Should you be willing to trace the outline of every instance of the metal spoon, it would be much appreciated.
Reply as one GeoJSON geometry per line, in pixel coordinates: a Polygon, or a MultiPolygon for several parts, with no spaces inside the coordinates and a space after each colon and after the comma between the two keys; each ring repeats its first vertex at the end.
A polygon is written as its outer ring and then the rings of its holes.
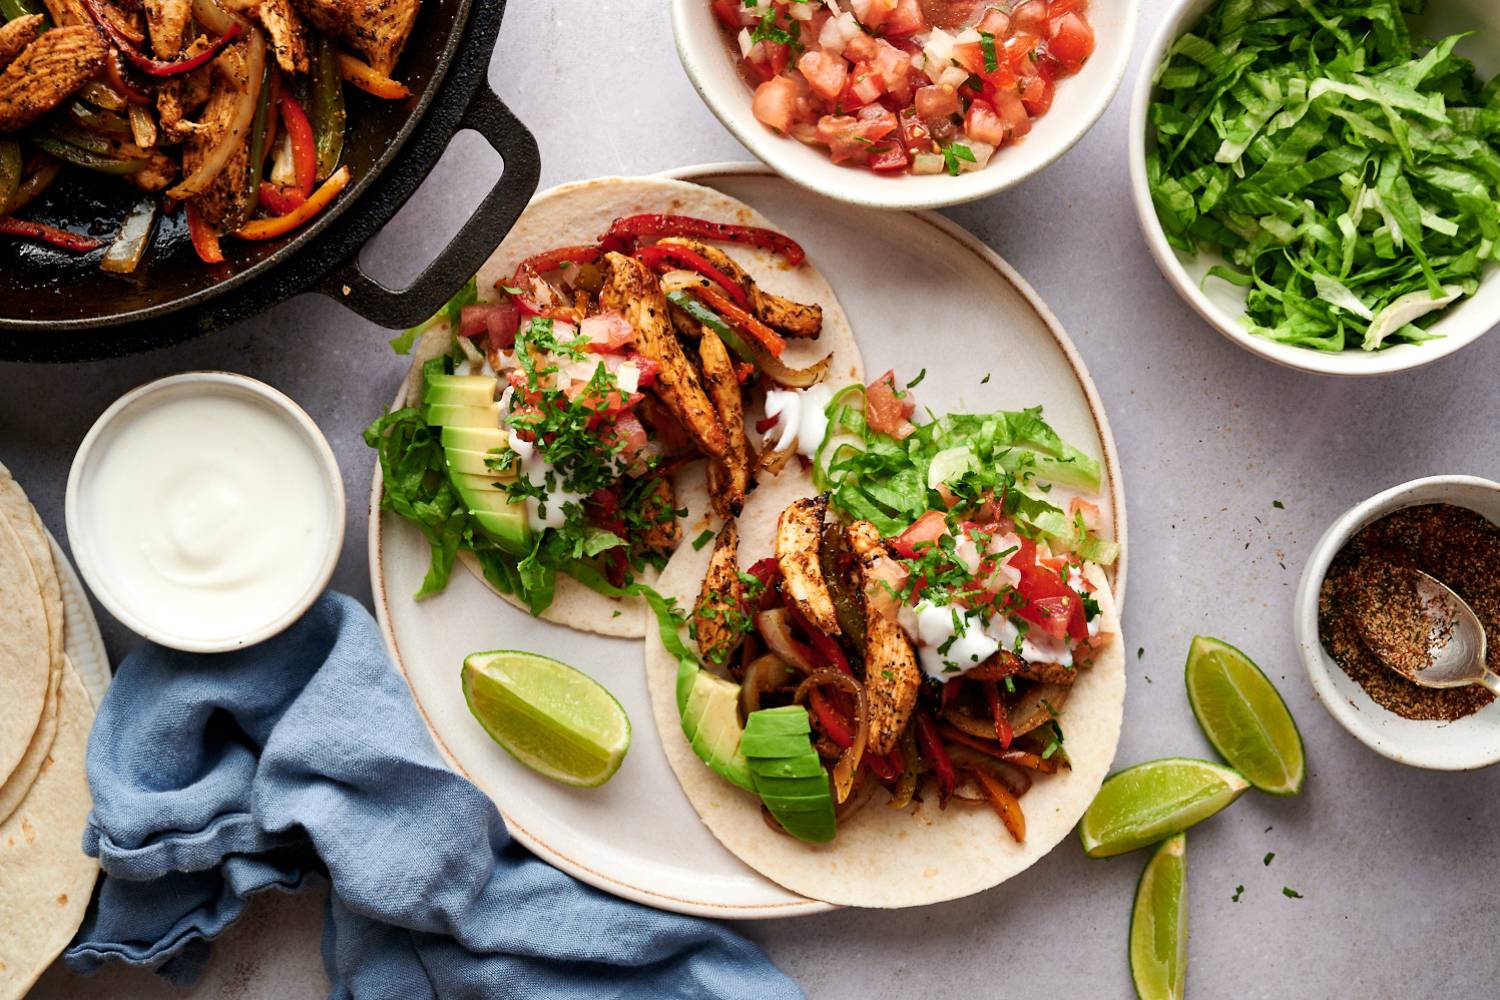
{"type": "Polygon", "coordinates": [[[1361,628],[1367,648],[1394,671],[1422,686],[1434,688],[1458,687],[1478,683],[1500,696],[1500,676],[1487,668],[1487,644],[1485,632],[1475,612],[1459,595],[1438,580],[1419,570],[1403,568],[1422,607],[1422,613],[1427,623],[1426,664],[1417,669],[1401,665],[1400,652],[1411,652],[1417,647],[1402,643],[1369,627],[1370,618],[1361,618],[1361,628]]]}

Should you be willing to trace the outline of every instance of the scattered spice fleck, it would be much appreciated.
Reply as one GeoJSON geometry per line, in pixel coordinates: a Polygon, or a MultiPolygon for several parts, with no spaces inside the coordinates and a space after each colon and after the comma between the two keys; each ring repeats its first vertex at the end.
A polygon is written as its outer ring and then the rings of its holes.
{"type": "Polygon", "coordinates": [[[1303,898],[1302,894],[1296,890],[1289,887],[1283,887],[1282,894],[1288,898],[1299,899],[1303,898]]]}
{"type": "Polygon", "coordinates": [[[1268,866],[1275,857],[1275,852],[1267,852],[1263,859],[1263,865],[1268,866]]]}
{"type": "Polygon", "coordinates": [[[1478,685],[1445,689],[1424,688],[1390,670],[1369,648],[1360,620],[1388,597],[1389,579],[1385,566],[1425,571],[1454,590],[1477,614],[1488,636],[1488,666],[1500,670],[1500,529],[1476,512],[1449,504],[1427,504],[1400,509],[1359,530],[1333,559],[1320,589],[1319,632],[1323,646],[1349,677],[1356,681],[1378,704],[1403,718],[1452,721],[1469,715],[1492,702],[1495,697],[1478,685]]]}
{"type": "Polygon", "coordinates": [[[1143,658],[1144,652],[1144,647],[1139,647],[1137,653],[1137,659],[1139,660],[1143,658]]]}

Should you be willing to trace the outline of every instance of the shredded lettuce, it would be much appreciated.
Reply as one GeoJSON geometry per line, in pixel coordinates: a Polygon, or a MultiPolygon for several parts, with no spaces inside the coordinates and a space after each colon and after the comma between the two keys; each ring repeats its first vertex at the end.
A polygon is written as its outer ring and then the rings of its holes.
{"type": "Polygon", "coordinates": [[[1359,347],[1367,350],[1432,339],[1426,329],[1450,303],[1473,293],[1495,258],[1500,222],[1500,85],[1483,83],[1455,48],[1462,35],[1431,43],[1413,39],[1405,17],[1422,11],[1424,0],[1220,0],[1172,47],[1157,74],[1157,95],[1149,110],[1147,169],[1152,198],[1169,243],[1185,253],[1215,252],[1229,262],[1209,269],[1208,277],[1248,289],[1243,326],[1259,335],[1288,344],[1330,351],[1359,347]]]}
{"type": "Polygon", "coordinates": [[[940,501],[931,482],[936,459],[939,476],[951,489],[970,495],[992,494],[1003,497],[1006,513],[1028,534],[1102,564],[1112,563],[1118,552],[1116,543],[1098,538],[1045,497],[1054,485],[1094,493],[1101,487],[1100,463],[1064,441],[1043,418],[1041,408],[976,414],[949,414],[919,425],[903,440],[870,429],[864,414],[864,386],[854,385],[839,391],[828,404],[829,431],[813,462],[814,486],[830,494],[830,502],[849,516],[870,521],[885,536],[897,534],[940,501]]]}
{"type": "Polygon", "coordinates": [[[389,341],[390,346],[397,355],[409,355],[420,337],[436,322],[442,320],[450,327],[456,329],[459,323],[461,311],[464,306],[477,304],[478,298],[476,278],[472,277],[433,317],[408,329],[389,341]]]}

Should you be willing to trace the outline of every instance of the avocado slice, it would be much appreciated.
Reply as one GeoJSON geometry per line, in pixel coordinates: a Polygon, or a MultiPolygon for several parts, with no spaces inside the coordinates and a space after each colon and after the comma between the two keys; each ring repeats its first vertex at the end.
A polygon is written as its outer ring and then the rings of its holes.
{"type": "Polygon", "coordinates": [[[439,404],[486,407],[494,403],[498,381],[492,376],[471,375],[430,374],[426,379],[423,401],[427,405],[439,404]]]}
{"type": "Polygon", "coordinates": [[[494,451],[471,451],[457,448],[445,447],[444,452],[446,466],[450,474],[468,474],[506,481],[513,480],[517,474],[514,467],[504,471],[494,468],[490,463],[501,459],[506,453],[506,449],[498,449],[494,451]]]}
{"type": "Polygon", "coordinates": [[[771,813],[789,834],[812,843],[825,843],[832,839],[836,831],[834,804],[827,771],[812,745],[809,720],[805,708],[794,705],[754,712],[747,718],[741,743],[756,790],[771,813]]]}
{"type": "Polygon", "coordinates": [[[505,449],[509,447],[509,438],[507,432],[497,426],[492,428],[443,426],[441,430],[441,443],[445,450],[449,449],[485,453],[498,449],[505,449]]]}
{"type": "Polygon", "coordinates": [[[429,425],[442,427],[493,428],[498,430],[503,415],[497,402],[481,406],[446,404],[431,404],[424,407],[424,418],[429,425]]]}
{"type": "Polygon", "coordinates": [[[754,785],[745,760],[739,749],[741,730],[738,714],[740,686],[700,668],[693,677],[681,715],[683,731],[696,755],[712,770],[739,787],[753,792],[754,785]]]}

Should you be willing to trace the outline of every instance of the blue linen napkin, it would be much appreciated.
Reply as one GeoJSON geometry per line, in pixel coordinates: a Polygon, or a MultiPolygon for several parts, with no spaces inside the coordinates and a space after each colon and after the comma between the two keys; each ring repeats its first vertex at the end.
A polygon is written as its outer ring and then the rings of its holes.
{"type": "Polygon", "coordinates": [[[629,997],[800,997],[801,993],[755,945],[720,924],[637,907],[583,885],[531,855],[511,839],[489,798],[444,765],[384,648],[372,617],[351,598],[329,593],[291,630],[257,647],[220,655],[186,654],[147,644],[124,661],[99,711],[88,749],[88,775],[95,805],[83,843],[106,872],[96,902],[65,958],[74,971],[90,972],[111,960],[152,967],[175,984],[191,983],[203,969],[210,941],[240,916],[253,892],[330,884],[322,951],[334,998],[629,997]]]}

